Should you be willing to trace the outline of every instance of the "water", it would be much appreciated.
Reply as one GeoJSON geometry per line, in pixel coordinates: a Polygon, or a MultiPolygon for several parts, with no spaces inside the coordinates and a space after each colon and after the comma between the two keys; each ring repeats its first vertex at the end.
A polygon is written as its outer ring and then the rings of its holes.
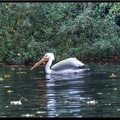
{"type": "Polygon", "coordinates": [[[0,68],[0,117],[78,117],[82,118],[87,117],[120,117],[120,65],[119,63],[99,64],[94,63],[87,66],[91,69],[84,74],[74,74],[59,76],[61,75],[55,76],[49,76],[44,73],[44,66],[37,68],[32,71],[29,70],[31,66],[8,66],[0,68]],[[112,78],[109,77],[112,73],[118,77],[112,78]]]}

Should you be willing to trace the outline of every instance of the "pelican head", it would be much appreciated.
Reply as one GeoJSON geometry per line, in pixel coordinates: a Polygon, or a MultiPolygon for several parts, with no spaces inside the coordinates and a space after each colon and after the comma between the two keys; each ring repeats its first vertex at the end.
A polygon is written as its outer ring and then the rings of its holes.
{"type": "Polygon", "coordinates": [[[52,63],[52,62],[55,58],[54,59],[54,54],[52,53],[46,53],[44,56],[39,62],[35,63],[35,65],[30,69],[32,70],[37,67],[44,62],[48,61],[47,62],[46,67],[45,69],[46,73],[50,73],[51,71],[50,67],[52,63]]]}
{"type": "Polygon", "coordinates": [[[49,60],[54,60],[55,58],[54,59],[54,54],[52,53],[46,53],[44,57],[45,58],[49,60]]]}

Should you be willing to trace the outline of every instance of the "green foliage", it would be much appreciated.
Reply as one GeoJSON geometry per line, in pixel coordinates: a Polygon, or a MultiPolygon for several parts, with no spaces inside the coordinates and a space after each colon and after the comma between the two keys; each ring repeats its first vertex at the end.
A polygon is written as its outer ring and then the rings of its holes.
{"type": "Polygon", "coordinates": [[[120,46],[119,42],[120,32],[119,33],[120,27],[116,25],[115,20],[116,16],[111,14],[112,12],[117,13],[119,12],[119,3],[105,2],[104,3],[98,2],[46,2],[48,3],[42,2],[12,2],[4,2],[0,4],[0,21],[1,25],[0,34],[0,49],[1,47],[0,56],[0,62],[4,62],[10,64],[24,64],[37,61],[47,52],[54,52],[57,61],[69,57],[76,57],[82,59],[88,59],[97,58],[101,59],[108,56],[115,55],[119,56],[120,46]],[[108,11],[106,13],[106,7],[108,11]]]}

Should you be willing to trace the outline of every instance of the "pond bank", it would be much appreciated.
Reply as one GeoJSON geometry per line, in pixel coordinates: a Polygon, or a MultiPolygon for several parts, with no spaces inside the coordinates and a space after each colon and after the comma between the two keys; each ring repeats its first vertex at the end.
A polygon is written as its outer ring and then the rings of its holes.
{"type": "MultiPolygon", "coordinates": [[[[112,56],[112,57],[100,59],[95,58],[91,59],[79,60],[82,61],[85,63],[89,64],[96,63],[100,64],[101,62],[102,64],[109,63],[115,63],[120,61],[120,57],[114,56],[112,56]]],[[[24,64],[18,63],[20,64],[10,64],[4,63],[0,63],[0,66],[4,67],[7,66],[17,67],[20,66],[33,66],[31,65],[35,64],[35,62],[29,62],[31,63],[24,64]]],[[[55,63],[56,63],[60,61],[55,61],[55,63]]],[[[45,64],[40,64],[43,65],[45,64]]]]}

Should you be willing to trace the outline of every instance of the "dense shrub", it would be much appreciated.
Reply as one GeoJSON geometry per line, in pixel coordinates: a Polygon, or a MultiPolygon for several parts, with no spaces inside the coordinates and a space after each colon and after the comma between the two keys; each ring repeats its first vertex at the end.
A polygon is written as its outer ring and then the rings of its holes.
{"type": "Polygon", "coordinates": [[[107,2],[103,3],[99,2],[91,3],[93,2],[20,2],[4,2],[0,4],[0,20],[1,24],[0,28],[0,49],[1,47],[0,56],[0,62],[4,62],[10,64],[24,64],[37,61],[47,52],[53,52],[56,57],[56,61],[69,57],[76,57],[80,59],[87,59],[100,58],[98,59],[106,58],[113,55],[119,56],[120,47],[120,28],[115,22],[115,14],[111,15],[111,11],[115,12],[120,8],[118,3],[111,3],[107,2]],[[117,6],[117,10],[114,10],[115,6],[117,6]],[[108,11],[106,13],[106,7],[108,11]]]}

